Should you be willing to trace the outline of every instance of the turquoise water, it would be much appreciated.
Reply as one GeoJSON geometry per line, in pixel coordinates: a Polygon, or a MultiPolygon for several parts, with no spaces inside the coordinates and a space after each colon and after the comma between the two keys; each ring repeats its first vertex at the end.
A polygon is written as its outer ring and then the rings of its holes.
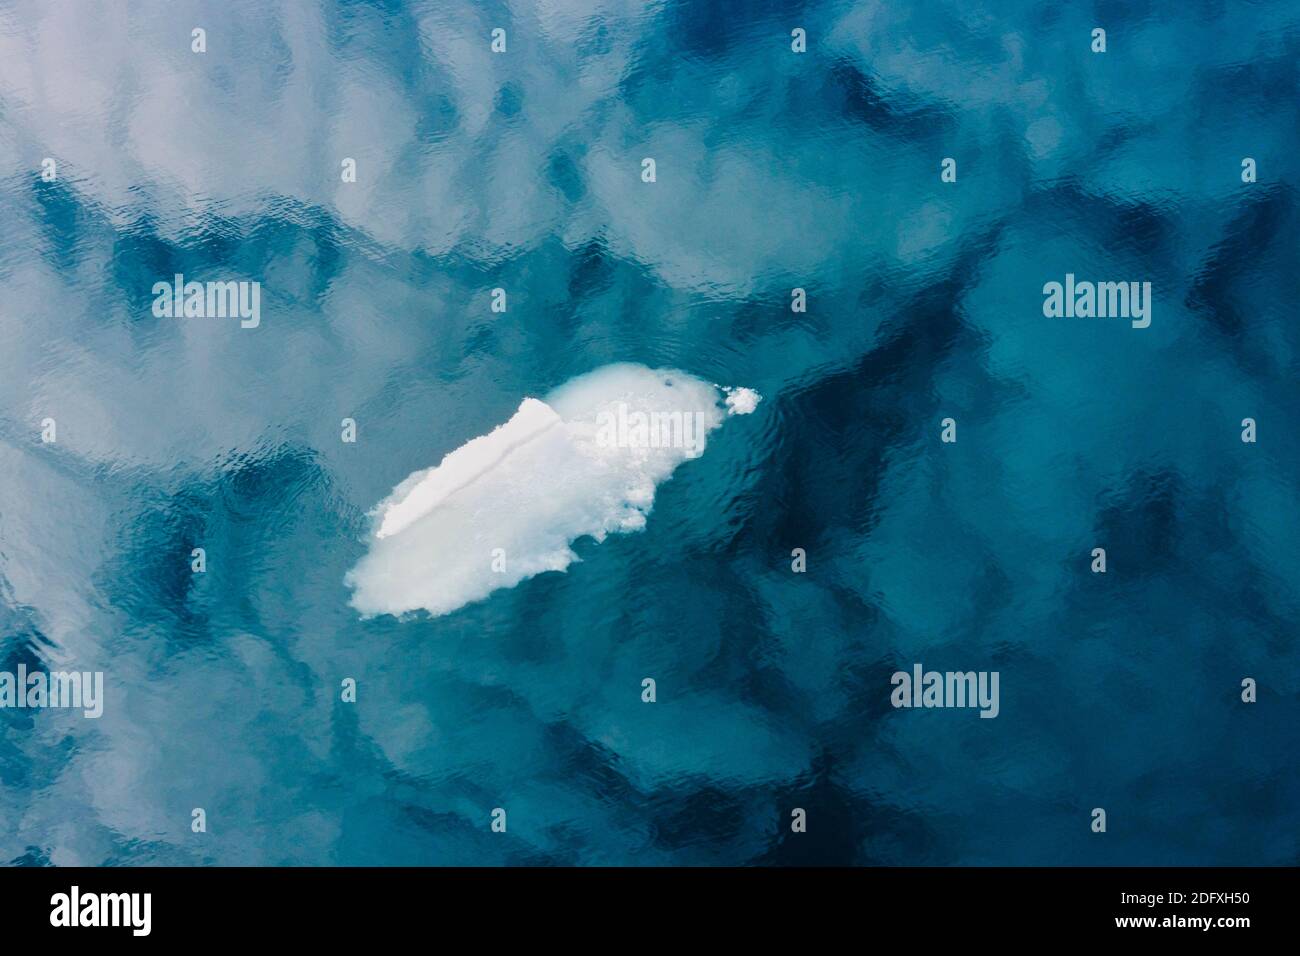
{"type": "MultiPolygon", "coordinates": [[[[1275,864],[1300,862],[1297,466],[1297,144],[1300,11],[1294,3],[557,3],[147,3],[116,6],[0,2],[0,669],[103,671],[104,713],[0,708],[0,860],[42,864],[1275,864]],[[657,490],[643,530],[573,543],[579,560],[443,615],[360,616],[343,578],[370,550],[371,510],[400,482],[578,376],[623,361],[761,392],[755,412],[729,420],[657,490]],[[891,674],[925,669],[1000,673],[1000,711],[893,708],[891,674]],[[1150,320],[1044,316],[1044,284],[1081,280],[1151,283],[1150,320]],[[154,285],[174,278],[260,282],[260,318],[156,316],[154,285]]],[[[535,487],[526,481],[481,516],[509,524],[535,487]]]]}

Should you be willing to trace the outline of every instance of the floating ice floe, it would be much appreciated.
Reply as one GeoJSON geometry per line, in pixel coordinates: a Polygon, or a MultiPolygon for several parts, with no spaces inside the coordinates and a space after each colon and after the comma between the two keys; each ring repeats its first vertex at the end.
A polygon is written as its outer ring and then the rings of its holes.
{"type": "Polygon", "coordinates": [[[374,508],[368,552],[344,579],[353,590],[351,605],[365,616],[423,610],[439,616],[545,571],[562,571],[577,558],[571,543],[585,535],[601,542],[606,535],[643,529],[658,487],[684,461],[704,453],[706,436],[729,416],[753,413],[761,397],[749,388],[721,388],[679,371],[622,364],[607,366],[569,381],[544,399],[525,398],[509,421],[449,452],[437,466],[411,474],[374,508]]]}

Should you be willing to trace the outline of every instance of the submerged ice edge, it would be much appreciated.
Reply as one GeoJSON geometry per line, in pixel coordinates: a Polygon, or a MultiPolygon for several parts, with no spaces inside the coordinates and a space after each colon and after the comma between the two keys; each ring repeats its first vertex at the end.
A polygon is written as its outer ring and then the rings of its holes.
{"type": "Polygon", "coordinates": [[[716,386],[683,372],[619,363],[574,378],[542,399],[525,398],[508,421],[452,450],[435,466],[409,475],[371,512],[376,522],[367,553],[344,579],[353,592],[351,603],[364,617],[424,610],[437,617],[550,569],[562,571],[577,558],[570,546],[576,539],[641,530],[653,506],[656,488],[683,462],[703,454],[708,435],[731,416],[752,414],[762,397],[752,389],[716,386]]]}

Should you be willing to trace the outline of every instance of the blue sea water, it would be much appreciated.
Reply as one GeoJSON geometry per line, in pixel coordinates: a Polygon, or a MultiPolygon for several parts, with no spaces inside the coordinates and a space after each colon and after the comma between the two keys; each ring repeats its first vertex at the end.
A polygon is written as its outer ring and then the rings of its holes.
{"type": "Polygon", "coordinates": [[[0,708],[0,860],[21,864],[1292,864],[1300,862],[1300,560],[1297,356],[1300,10],[1294,2],[610,2],[14,3],[0,8],[0,669],[104,671],[104,714],[0,708]],[[508,419],[521,402],[612,362],[633,362],[761,392],[755,414],[730,420],[659,489],[644,531],[575,543],[581,561],[443,615],[359,616],[343,578],[366,553],[370,511],[398,482],[508,419]],[[1000,713],[891,707],[892,673],[924,668],[1000,673],[1000,713]],[[152,286],[179,273],[197,281],[260,281],[261,322],[154,316],[152,286]],[[1152,322],[1043,316],[1043,284],[1078,279],[1152,282],[1152,322]],[[508,290],[507,312],[491,311],[492,289],[508,290]]]}

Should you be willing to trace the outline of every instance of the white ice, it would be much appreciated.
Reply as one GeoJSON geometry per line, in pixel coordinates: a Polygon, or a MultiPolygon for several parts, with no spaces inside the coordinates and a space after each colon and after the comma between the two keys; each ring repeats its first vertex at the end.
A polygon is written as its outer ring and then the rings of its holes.
{"type": "Polygon", "coordinates": [[[348,573],[345,583],[353,589],[352,606],[365,616],[425,610],[437,617],[543,572],[564,570],[577,558],[570,545],[584,535],[601,542],[607,534],[641,530],[652,508],[656,489],[684,461],[703,453],[706,435],[732,414],[752,413],[760,397],[750,389],[722,389],[682,372],[622,363],[604,367],[570,381],[541,400],[526,397],[508,422],[448,453],[437,466],[411,474],[375,507],[369,553],[348,573]],[[612,415],[625,403],[622,412],[700,414],[704,432],[693,447],[670,444],[659,447],[596,440],[602,412],[612,415]]]}

